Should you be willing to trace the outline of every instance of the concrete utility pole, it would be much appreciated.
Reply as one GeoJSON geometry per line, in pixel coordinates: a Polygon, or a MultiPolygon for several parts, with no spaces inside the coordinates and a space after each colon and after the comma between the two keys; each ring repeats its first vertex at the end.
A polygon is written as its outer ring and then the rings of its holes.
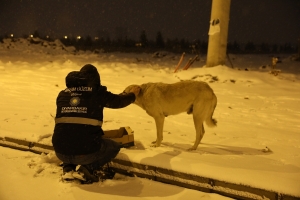
{"type": "Polygon", "coordinates": [[[219,65],[224,65],[226,60],[227,41],[228,33],[229,18],[230,10],[230,6],[231,0],[212,0],[211,18],[210,22],[209,35],[208,49],[206,67],[211,67],[219,65]]]}

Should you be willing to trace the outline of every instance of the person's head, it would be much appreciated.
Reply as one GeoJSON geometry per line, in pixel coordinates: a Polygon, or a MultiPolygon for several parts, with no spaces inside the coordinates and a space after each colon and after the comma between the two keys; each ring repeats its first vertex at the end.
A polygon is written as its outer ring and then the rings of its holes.
{"type": "Polygon", "coordinates": [[[84,74],[84,73],[77,71],[73,71],[71,72],[67,75],[65,79],[66,85],[68,88],[75,87],[83,86],[87,86],[87,79],[84,74]]]}
{"type": "Polygon", "coordinates": [[[99,87],[101,85],[100,76],[98,72],[96,67],[90,64],[87,64],[83,66],[80,70],[80,72],[84,73],[86,77],[88,80],[88,86],[92,86],[92,87],[94,86],[99,87]]]}

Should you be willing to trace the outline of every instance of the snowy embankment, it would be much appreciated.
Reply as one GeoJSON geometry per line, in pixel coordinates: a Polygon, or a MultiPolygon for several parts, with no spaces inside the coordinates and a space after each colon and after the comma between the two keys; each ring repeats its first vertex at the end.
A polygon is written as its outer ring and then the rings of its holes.
{"type": "MultiPolygon", "coordinates": [[[[157,59],[148,54],[133,54],[111,53],[94,54],[90,52],[76,52],[72,49],[60,48],[58,43],[51,45],[32,44],[25,41],[12,42],[8,40],[0,45],[0,84],[2,89],[0,107],[2,119],[0,119],[0,137],[8,136],[51,144],[51,137],[54,125],[53,116],[55,116],[55,100],[59,91],[65,88],[64,79],[68,72],[79,69],[83,64],[90,63],[96,66],[100,72],[102,84],[108,87],[111,92],[120,93],[128,85],[149,82],[162,82],[171,83],[182,80],[190,79],[208,82],[218,96],[218,103],[214,116],[218,121],[217,128],[212,129],[205,126],[206,133],[197,150],[192,152],[185,151],[193,144],[195,137],[192,116],[184,114],[166,117],[162,146],[154,149],[149,145],[156,138],[155,124],[152,118],[134,104],[119,110],[106,109],[104,113],[104,122],[103,129],[117,129],[123,126],[130,126],[138,145],[134,148],[122,150],[119,156],[125,157],[129,160],[147,165],[153,165],[177,171],[268,190],[300,197],[300,135],[299,131],[300,103],[299,81],[300,63],[290,59],[290,55],[281,55],[282,63],[275,66],[282,71],[277,77],[269,74],[272,55],[230,55],[234,68],[223,66],[211,68],[202,68],[205,64],[204,55],[187,70],[173,73],[181,55],[169,54],[157,59]]],[[[62,187],[69,199],[80,199],[69,195],[76,195],[79,189],[91,191],[87,194],[96,198],[100,191],[111,189],[109,184],[121,184],[113,181],[85,186],[80,186],[68,185],[58,182],[61,170],[57,165],[58,161],[53,158],[49,160],[37,155],[28,153],[11,153],[11,150],[3,150],[0,163],[8,163],[6,167],[17,170],[12,177],[9,169],[2,170],[1,177],[6,180],[0,184],[0,191],[7,197],[13,193],[6,190],[6,183],[28,184],[28,178],[32,179],[35,185],[39,182],[45,182],[56,191],[59,197],[62,187]],[[14,168],[17,160],[22,164],[14,168]],[[17,178],[22,176],[26,177],[26,181],[17,178]]],[[[122,187],[131,192],[129,184],[135,181],[128,178],[122,182],[122,187]]],[[[175,195],[184,195],[180,192],[171,194],[166,191],[168,197],[175,195]]],[[[140,187],[147,182],[137,186],[143,194],[148,193],[140,187]]],[[[194,55],[187,54],[183,63],[194,55]]],[[[47,191],[41,183],[40,191],[47,191]]],[[[161,195],[165,192],[157,189],[161,195]]]]}

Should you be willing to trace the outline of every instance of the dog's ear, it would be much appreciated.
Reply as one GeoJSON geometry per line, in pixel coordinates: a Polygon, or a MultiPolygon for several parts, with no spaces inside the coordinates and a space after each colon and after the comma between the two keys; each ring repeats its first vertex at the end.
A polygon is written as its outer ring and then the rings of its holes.
{"type": "Polygon", "coordinates": [[[141,87],[138,85],[130,85],[128,86],[124,89],[123,93],[129,93],[133,87],[139,87],[141,91],[141,87]]]}
{"type": "Polygon", "coordinates": [[[142,87],[137,85],[138,86],[140,90],[138,96],[142,95],[143,91],[142,92],[142,87]]]}
{"type": "Polygon", "coordinates": [[[132,85],[127,86],[124,90],[123,93],[129,93],[130,89],[131,89],[132,85]]]}

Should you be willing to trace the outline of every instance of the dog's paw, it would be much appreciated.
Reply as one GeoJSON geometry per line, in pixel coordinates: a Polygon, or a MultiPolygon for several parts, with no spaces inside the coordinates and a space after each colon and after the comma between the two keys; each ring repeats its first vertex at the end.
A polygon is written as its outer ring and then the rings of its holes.
{"type": "Polygon", "coordinates": [[[188,148],[187,151],[193,151],[197,149],[197,146],[196,148],[194,147],[190,147],[192,148],[188,148]]]}
{"type": "Polygon", "coordinates": [[[160,145],[161,144],[156,141],[153,141],[150,146],[153,147],[159,147],[160,145]]]}
{"type": "Polygon", "coordinates": [[[157,145],[152,143],[150,146],[151,147],[157,147],[157,145]]]}

